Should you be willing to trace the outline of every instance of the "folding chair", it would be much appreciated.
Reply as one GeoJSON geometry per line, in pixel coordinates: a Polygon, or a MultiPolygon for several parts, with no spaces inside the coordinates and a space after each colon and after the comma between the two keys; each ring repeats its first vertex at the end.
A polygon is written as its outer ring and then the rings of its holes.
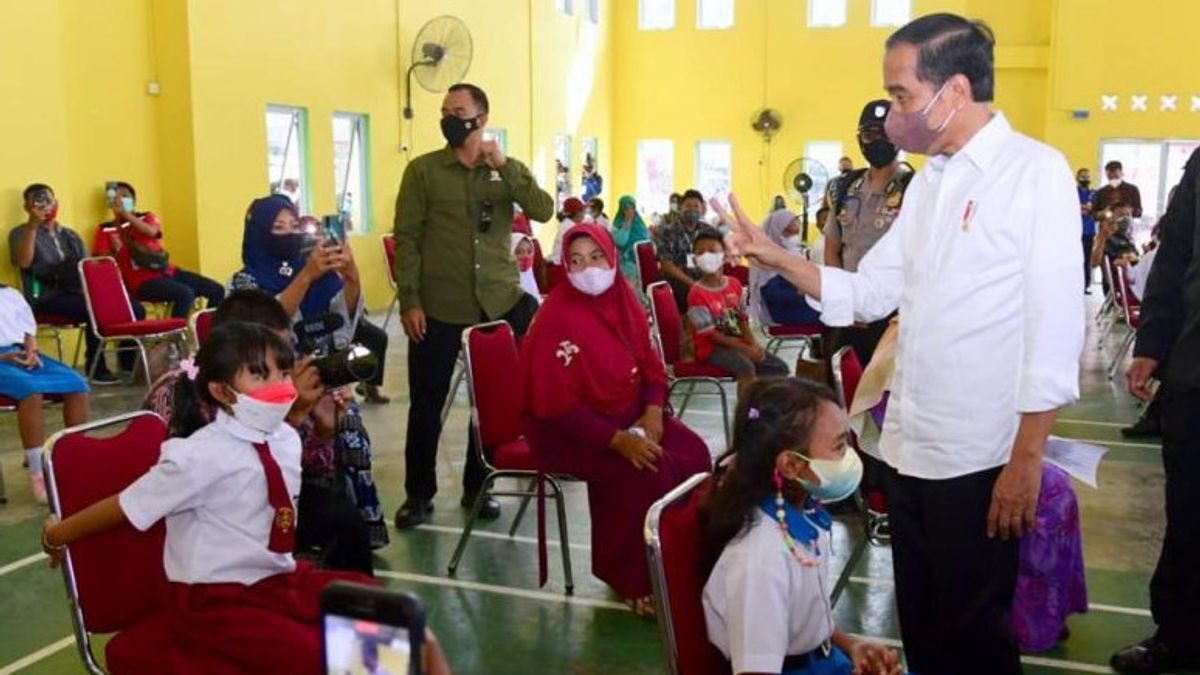
{"type": "Polygon", "coordinates": [[[393,234],[385,234],[380,238],[389,284],[392,290],[392,300],[389,305],[382,328],[386,331],[394,311],[399,309],[398,287],[396,277],[396,246],[393,234]]]}
{"type": "MultiPolygon", "coordinates": [[[[37,338],[53,340],[56,344],[57,360],[63,361],[63,340],[62,333],[66,330],[78,330],[79,334],[71,366],[73,368],[77,366],[80,353],[85,340],[86,322],[80,322],[70,318],[56,315],[34,312],[37,325],[37,338]]],[[[24,294],[24,275],[18,270],[17,275],[20,280],[22,290],[24,294]]]]}
{"type": "Polygon", "coordinates": [[[809,354],[815,353],[815,341],[821,338],[825,329],[824,325],[819,323],[786,325],[772,325],[763,327],[768,339],[764,350],[775,355],[783,345],[791,343],[799,343],[802,355],[806,350],[809,354]]]}
{"type": "Polygon", "coordinates": [[[741,264],[733,264],[726,262],[723,266],[723,274],[736,279],[742,284],[743,288],[749,288],[750,269],[747,265],[741,264]]]}
{"type": "Polygon", "coordinates": [[[652,241],[644,241],[636,243],[634,248],[637,260],[641,287],[645,293],[649,286],[662,280],[661,272],[655,246],[652,241]]]}
{"type": "MultiPolygon", "coordinates": [[[[881,494],[868,495],[868,499],[864,499],[862,488],[854,492],[854,502],[864,525],[864,539],[855,545],[837,580],[831,595],[831,606],[836,604],[841,594],[849,582],[853,570],[857,568],[869,545],[883,546],[890,542],[889,521],[886,511],[875,510],[868,505],[868,501],[886,507],[881,494]]],[[[832,357],[831,366],[836,392],[843,407],[848,411],[862,377],[863,367],[852,347],[847,346],[838,350],[832,357]]],[[[851,441],[856,451],[862,453],[857,436],[852,435],[851,441]]]]}
{"type": "Polygon", "coordinates": [[[1119,312],[1124,318],[1129,330],[1114,356],[1108,372],[1108,378],[1112,380],[1123,363],[1125,357],[1135,341],[1137,329],[1140,325],[1140,300],[1133,294],[1126,268],[1118,265],[1113,265],[1114,279],[1113,291],[1115,300],[1118,304],[1119,312]]]}
{"type": "Polygon", "coordinates": [[[1104,324],[1106,320],[1109,321],[1107,329],[1098,342],[1098,348],[1102,348],[1103,342],[1108,333],[1111,328],[1112,315],[1116,310],[1116,304],[1114,298],[1110,259],[1106,256],[1102,256],[1101,264],[1102,276],[1105,285],[1107,289],[1103,301],[1094,318],[1095,323],[1098,327],[1104,324]]]}
{"type": "Polygon", "coordinates": [[[567,594],[573,594],[573,582],[564,498],[560,480],[567,477],[539,472],[535,457],[522,433],[521,398],[514,395],[513,375],[519,368],[517,345],[511,326],[506,321],[495,321],[470,327],[463,333],[463,347],[475,438],[475,449],[488,473],[473,505],[470,515],[448,567],[451,577],[455,574],[485,499],[489,496],[522,498],[522,505],[515,517],[509,535],[514,535],[530,499],[536,497],[538,481],[548,488],[549,496],[556,504],[562,560],[567,594]],[[490,488],[501,477],[530,482],[526,490],[494,491],[490,488]]]}
{"type": "Polygon", "coordinates": [[[193,338],[195,349],[198,351],[210,331],[215,314],[215,308],[209,308],[192,314],[189,318],[189,322],[190,332],[193,338]]]}
{"type": "MultiPolygon", "coordinates": [[[[160,522],[146,532],[139,532],[128,523],[78,541],[69,546],[62,568],[71,610],[76,645],[87,672],[98,675],[108,672],[118,675],[171,671],[171,664],[162,662],[163,652],[138,648],[134,645],[169,644],[172,639],[159,616],[169,601],[169,587],[163,568],[164,525],[160,522]],[[91,639],[95,634],[118,633],[105,647],[107,672],[98,662],[91,639]]],[[[142,411],[67,429],[52,436],[45,445],[45,467],[51,507],[55,515],[63,519],[102,499],[122,491],[157,462],[166,432],[164,421],[155,414],[142,411]],[[99,438],[95,433],[117,430],[117,434],[99,438]]]]}
{"type": "Polygon", "coordinates": [[[188,320],[175,318],[136,320],[129,296],[122,281],[116,261],[110,257],[89,257],[80,261],[78,265],[83,290],[93,332],[101,343],[89,367],[87,378],[91,380],[104,353],[104,347],[110,343],[117,343],[117,351],[137,349],[145,373],[146,387],[151,387],[152,381],[145,346],[149,341],[174,340],[186,353],[188,320]],[[121,347],[120,342],[127,340],[133,341],[136,347],[121,347]]]}
{"type": "Polygon", "coordinates": [[[683,482],[650,507],[645,520],[645,541],[661,641],[664,670],[668,675],[730,675],[731,666],[722,653],[708,640],[702,598],[704,586],[712,569],[702,550],[702,537],[698,510],[713,486],[709,473],[699,473],[683,482]]]}
{"type": "Polygon", "coordinates": [[[723,385],[736,382],[731,372],[717,367],[699,363],[680,361],[680,344],[682,333],[682,322],[671,287],[664,281],[658,281],[648,287],[655,334],[669,379],[668,400],[678,386],[686,385],[687,389],[676,416],[682,419],[695,388],[701,384],[711,388],[713,392],[702,392],[696,395],[716,395],[720,398],[725,439],[728,446],[730,439],[730,422],[727,395],[723,385]]]}

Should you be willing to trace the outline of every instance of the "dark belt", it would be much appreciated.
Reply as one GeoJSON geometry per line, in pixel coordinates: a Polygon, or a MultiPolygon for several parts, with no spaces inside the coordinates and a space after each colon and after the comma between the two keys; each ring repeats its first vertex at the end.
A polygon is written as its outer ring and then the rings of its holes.
{"type": "Polygon", "coordinates": [[[803,668],[813,663],[823,661],[829,658],[832,652],[832,643],[826,642],[817,648],[807,653],[798,655],[789,655],[785,657],[783,664],[783,671],[803,668]]]}

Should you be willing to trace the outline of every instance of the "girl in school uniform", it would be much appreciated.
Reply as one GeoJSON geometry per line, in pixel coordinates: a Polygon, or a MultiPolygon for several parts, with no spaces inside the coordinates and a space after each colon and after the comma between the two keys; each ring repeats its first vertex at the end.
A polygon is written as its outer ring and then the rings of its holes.
{"type": "MultiPolygon", "coordinates": [[[[289,374],[293,364],[292,348],[281,337],[263,326],[234,322],[214,328],[197,355],[196,394],[217,409],[215,420],[186,437],[164,441],[158,464],[123,491],[98,502],[60,522],[48,521],[43,531],[43,548],[57,566],[70,543],[125,522],[143,531],[165,518],[164,569],[172,587],[172,608],[166,619],[173,634],[174,673],[207,674],[267,672],[321,673],[318,601],[321,590],[335,578],[369,582],[369,578],[358,573],[320,571],[293,558],[301,447],[299,435],[284,421],[297,395],[289,374]]],[[[146,644],[145,649],[162,649],[164,645],[146,644]]]]}
{"type": "Polygon", "coordinates": [[[850,497],[861,479],[862,467],[856,453],[847,446],[847,419],[829,388],[807,381],[789,378],[754,382],[739,403],[732,449],[718,462],[723,469],[702,511],[703,536],[708,553],[718,559],[704,588],[703,601],[709,638],[731,661],[734,674],[779,673],[795,675],[894,675],[901,672],[896,654],[881,645],[851,636],[835,628],[829,598],[831,587],[829,577],[831,517],[821,504],[850,497]]]}
{"type": "Polygon", "coordinates": [[[78,425],[88,421],[88,385],[79,374],[62,363],[39,354],[36,338],[37,322],[29,305],[22,294],[14,288],[0,285],[0,395],[17,402],[18,426],[26,461],[32,494],[39,504],[48,503],[41,463],[41,447],[44,441],[43,399],[45,395],[61,395],[63,402],[63,419],[66,426],[78,425]]]}

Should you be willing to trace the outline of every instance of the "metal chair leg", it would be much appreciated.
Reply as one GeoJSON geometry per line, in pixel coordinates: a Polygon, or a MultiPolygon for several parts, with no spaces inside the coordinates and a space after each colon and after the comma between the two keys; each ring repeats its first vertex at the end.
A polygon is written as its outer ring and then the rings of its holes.
{"type": "Polygon", "coordinates": [[[7,495],[7,489],[2,465],[0,465],[0,505],[7,504],[8,500],[7,495]]]}
{"type": "Polygon", "coordinates": [[[145,378],[147,393],[151,390],[153,383],[149,366],[147,353],[143,341],[139,339],[135,341],[138,351],[138,357],[140,361],[145,378]]]}
{"type": "Polygon", "coordinates": [[[1131,328],[1130,332],[1124,339],[1118,350],[1114,356],[1114,360],[1109,369],[1108,374],[1108,379],[1112,380],[1123,364],[1125,356],[1132,345],[1136,335],[1136,331],[1131,328]]]}
{"type": "Polygon", "coordinates": [[[677,417],[682,418],[686,410],[694,391],[696,384],[694,381],[688,381],[685,383],[687,386],[687,390],[684,394],[684,398],[680,406],[677,417]]]}
{"type": "Polygon", "coordinates": [[[86,328],[82,328],[77,331],[78,333],[74,354],[71,366],[73,369],[77,367],[81,351],[83,346],[86,341],[86,328]]]}
{"type": "Polygon", "coordinates": [[[390,303],[382,326],[383,330],[387,330],[390,320],[394,313],[397,307],[399,302],[398,298],[393,298],[392,302],[390,303]]]}
{"type": "Polygon", "coordinates": [[[831,593],[830,604],[831,608],[836,605],[840,596],[848,584],[853,570],[857,567],[865,553],[869,544],[865,539],[856,545],[842,571],[831,593]]]}
{"type": "MultiPolygon", "coordinates": [[[[514,536],[527,510],[529,504],[533,497],[531,496],[524,496],[518,510],[512,522],[509,532],[510,537],[514,536]]],[[[537,485],[537,479],[535,478],[530,480],[527,489],[531,493],[535,492],[537,485]]]]}
{"type": "Polygon", "coordinates": [[[455,368],[449,393],[443,407],[441,415],[441,423],[443,427],[455,400],[458,391],[465,376],[466,370],[460,362],[455,368]]]}
{"type": "Polygon", "coordinates": [[[715,385],[719,394],[722,410],[723,430],[726,444],[726,448],[731,447],[731,421],[729,415],[727,399],[727,395],[723,386],[720,382],[716,382],[715,385]]]}
{"type": "Polygon", "coordinates": [[[454,576],[464,553],[467,542],[475,526],[484,501],[488,498],[490,491],[495,479],[495,473],[491,473],[484,481],[475,499],[470,515],[461,535],[448,567],[448,575],[454,576]]]}
{"type": "Polygon", "coordinates": [[[564,571],[565,589],[566,595],[573,595],[574,589],[572,567],[570,559],[570,552],[565,505],[565,498],[560,484],[552,476],[545,476],[553,490],[553,495],[556,505],[559,529],[559,539],[564,571]]]}

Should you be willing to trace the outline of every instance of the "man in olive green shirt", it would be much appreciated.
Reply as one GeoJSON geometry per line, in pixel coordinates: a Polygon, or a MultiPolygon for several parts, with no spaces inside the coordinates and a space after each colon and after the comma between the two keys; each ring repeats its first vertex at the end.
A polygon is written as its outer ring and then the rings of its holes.
{"type": "MultiPolygon", "coordinates": [[[[395,525],[402,530],[429,521],[437,488],[436,455],[441,429],[440,414],[447,396],[464,328],[483,321],[506,319],[518,335],[523,335],[539,303],[520,289],[517,267],[509,251],[514,202],[518,203],[531,220],[545,221],[553,217],[553,198],[538,186],[526,165],[506,157],[496,142],[482,139],[488,116],[487,94],[473,84],[452,85],[443,101],[441,128],[449,146],[411,161],[404,174],[397,200],[394,235],[397,247],[396,275],[403,328],[409,340],[408,358],[410,403],[406,443],[406,500],[396,514],[395,525]]],[[[472,507],[486,475],[476,452],[471,432],[463,478],[463,507],[472,507]]],[[[499,505],[485,494],[481,517],[498,517],[499,505]]]]}

